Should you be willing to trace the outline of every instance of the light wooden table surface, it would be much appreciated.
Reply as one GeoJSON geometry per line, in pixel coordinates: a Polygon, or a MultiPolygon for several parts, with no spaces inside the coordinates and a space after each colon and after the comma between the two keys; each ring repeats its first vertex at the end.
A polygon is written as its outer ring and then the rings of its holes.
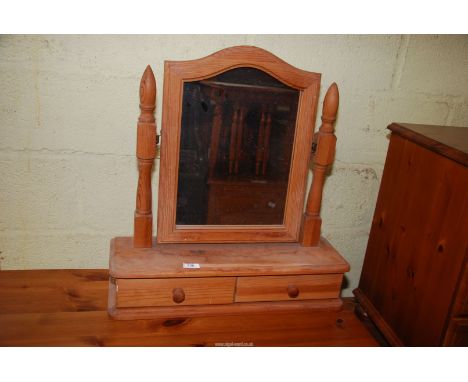
{"type": "Polygon", "coordinates": [[[27,271],[0,271],[0,346],[7,346],[227,346],[377,346],[377,342],[354,313],[354,305],[351,299],[345,299],[343,311],[324,316],[323,321],[311,320],[313,312],[270,314],[260,314],[214,317],[161,319],[153,320],[119,321],[108,318],[107,309],[108,270],[31,270],[27,271]]]}

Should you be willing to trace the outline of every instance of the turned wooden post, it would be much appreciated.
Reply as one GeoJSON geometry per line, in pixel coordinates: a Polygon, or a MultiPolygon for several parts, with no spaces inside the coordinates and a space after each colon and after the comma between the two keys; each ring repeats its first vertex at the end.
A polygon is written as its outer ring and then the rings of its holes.
{"type": "Polygon", "coordinates": [[[255,171],[255,175],[259,177],[260,171],[260,167],[263,154],[264,135],[265,131],[266,115],[266,111],[262,110],[259,129],[258,133],[257,142],[256,158],[255,171]]]}
{"type": "Polygon", "coordinates": [[[267,116],[266,128],[264,137],[263,148],[263,152],[262,175],[265,176],[269,158],[270,148],[270,143],[271,127],[272,121],[271,117],[271,113],[272,112],[268,111],[267,116]]]}
{"type": "Polygon", "coordinates": [[[156,133],[156,127],[154,115],[156,95],[156,81],[151,67],[148,65],[142,77],[140,85],[140,114],[137,126],[137,146],[136,151],[138,162],[139,177],[138,181],[136,201],[136,207],[134,217],[134,247],[149,248],[152,246],[152,202],[151,173],[156,151],[157,140],[156,133]]]}
{"type": "Polygon", "coordinates": [[[336,138],[334,134],[334,124],[339,102],[339,94],[337,85],[334,82],[329,88],[324,99],[322,114],[322,123],[318,132],[314,138],[316,149],[313,159],[313,177],[307,201],[306,209],[304,214],[302,223],[300,241],[303,246],[314,246],[318,245],[320,239],[321,221],[320,212],[325,175],[328,166],[332,164],[335,153],[336,138]]]}
{"type": "Polygon", "coordinates": [[[219,142],[222,124],[222,105],[218,103],[215,107],[212,125],[211,142],[210,152],[209,157],[209,177],[213,178],[215,174],[216,166],[218,158],[219,142]]]}
{"type": "Polygon", "coordinates": [[[239,112],[239,118],[238,123],[236,145],[235,164],[235,168],[234,170],[236,175],[238,174],[239,170],[239,166],[241,158],[242,148],[243,133],[245,124],[245,108],[242,107],[239,112]]]}
{"type": "Polygon", "coordinates": [[[233,115],[233,119],[230,132],[229,158],[229,176],[233,173],[235,161],[236,147],[237,130],[238,126],[238,120],[240,112],[237,108],[233,115]]]}

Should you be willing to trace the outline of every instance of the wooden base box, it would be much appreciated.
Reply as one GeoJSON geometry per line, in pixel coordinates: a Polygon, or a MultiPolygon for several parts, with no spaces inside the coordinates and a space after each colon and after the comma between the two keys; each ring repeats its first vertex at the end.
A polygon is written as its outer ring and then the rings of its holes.
{"type": "Polygon", "coordinates": [[[116,319],[165,318],[276,311],[302,310],[323,311],[338,311],[341,307],[340,291],[344,272],[349,271],[349,265],[327,241],[322,239],[317,247],[304,247],[297,243],[235,244],[154,244],[152,248],[133,248],[132,237],[118,237],[111,241],[110,266],[109,314],[116,319]]]}

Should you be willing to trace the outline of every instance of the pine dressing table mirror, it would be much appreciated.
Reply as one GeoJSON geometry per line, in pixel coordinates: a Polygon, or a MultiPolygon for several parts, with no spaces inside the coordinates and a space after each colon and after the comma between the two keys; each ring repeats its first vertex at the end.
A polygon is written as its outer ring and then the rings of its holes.
{"type": "Polygon", "coordinates": [[[151,177],[158,139],[154,116],[156,93],[155,78],[149,65],[145,70],[140,85],[140,115],[137,127],[138,182],[133,237],[112,238],[110,253],[109,315],[117,319],[165,318],[303,310],[309,310],[318,315],[341,310],[340,290],[344,274],[350,266],[327,241],[320,237],[320,209],[326,169],[333,162],[336,138],[333,125],[337,114],[339,96],[336,84],[330,86],[324,99],[320,130],[314,134],[321,75],[295,68],[267,51],[255,47],[241,46],[225,49],[199,60],[165,62],[163,108],[161,135],[157,223],[157,237],[153,237],[153,227],[151,177]],[[309,192],[306,196],[307,178],[312,152],[313,178],[309,192]]]}

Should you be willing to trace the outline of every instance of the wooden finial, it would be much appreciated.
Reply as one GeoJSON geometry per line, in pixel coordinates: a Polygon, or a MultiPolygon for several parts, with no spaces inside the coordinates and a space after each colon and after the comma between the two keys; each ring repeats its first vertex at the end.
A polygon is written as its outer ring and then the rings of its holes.
{"type": "Polygon", "coordinates": [[[339,91],[335,82],[329,88],[324,99],[322,113],[322,124],[314,139],[316,146],[316,151],[313,158],[313,178],[307,201],[306,210],[304,214],[301,230],[300,241],[303,246],[314,246],[318,245],[320,239],[321,221],[320,212],[325,175],[327,167],[332,164],[334,158],[336,142],[336,138],[334,134],[334,125],[339,103],[339,91]]]}
{"type": "Polygon", "coordinates": [[[154,115],[156,96],[156,83],[154,75],[150,65],[148,65],[145,70],[141,79],[140,86],[140,109],[141,111],[139,119],[140,122],[154,122],[154,115]]]}
{"type": "Polygon", "coordinates": [[[336,83],[332,83],[327,92],[324,99],[323,105],[322,116],[322,121],[326,123],[320,128],[331,129],[330,132],[333,132],[333,124],[336,120],[336,116],[339,104],[339,92],[338,87],[336,83]]]}
{"type": "Polygon", "coordinates": [[[140,114],[137,126],[137,147],[136,151],[138,163],[139,174],[134,222],[134,247],[139,247],[148,248],[152,246],[152,204],[151,173],[152,167],[156,153],[156,127],[154,115],[156,96],[156,81],[151,67],[148,65],[142,77],[140,84],[140,114]]]}

